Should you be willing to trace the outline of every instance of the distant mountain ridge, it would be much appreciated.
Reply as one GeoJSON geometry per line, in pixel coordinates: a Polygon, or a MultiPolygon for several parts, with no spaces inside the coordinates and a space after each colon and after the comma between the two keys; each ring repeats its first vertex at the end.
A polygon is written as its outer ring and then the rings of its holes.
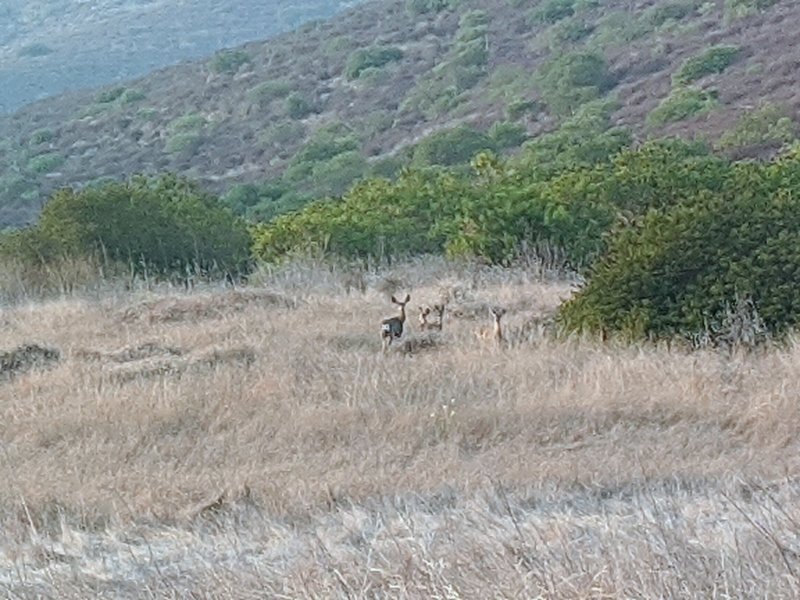
{"type": "Polygon", "coordinates": [[[328,17],[353,3],[342,0],[311,0],[287,1],[228,0],[222,3],[211,0],[93,0],[4,0],[0,9],[0,113],[12,111],[29,102],[59,93],[128,79],[183,60],[202,57],[222,48],[260,39],[292,29],[309,20],[328,17]]]}
{"type": "Polygon", "coordinates": [[[286,199],[295,191],[308,197],[340,193],[361,174],[390,174],[410,160],[409,149],[432,134],[458,126],[468,126],[508,151],[574,117],[582,104],[596,100],[610,107],[610,125],[629,127],[638,140],[667,134],[718,141],[725,133],[741,129],[730,143],[749,156],[768,155],[795,134],[800,112],[800,95],[796,82],[800,53],[795,24],[800,22],[800,3],[788,0],[604,0],[372,0],[322,22],[305,25],[294,31],[98,90],[81,91],[38,102],[0,120],[0,227],[30,223],[51,191],[62,185],[83,185],[133,174],[174,171],[196,179],[211,190],[222,194],[237,184],[266,181],[259,195],[286,199]],[[741,119],[756,112],[750,125],[741,119]]]}

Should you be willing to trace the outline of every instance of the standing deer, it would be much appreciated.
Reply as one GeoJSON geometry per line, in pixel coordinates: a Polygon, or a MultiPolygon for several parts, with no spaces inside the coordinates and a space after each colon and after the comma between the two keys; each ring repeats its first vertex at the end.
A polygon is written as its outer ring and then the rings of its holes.
{"type": "Polygon", "coordinates": [[[410,300],[410,294],[407,294],[403,302],[399,301],[393,295],[390,300],[399,307],[400,312],[399,316],[386,318],[381,321],[381,335],[383,351],[387,351],[393,340],[402,336],[404,325],[406,318],[405,306],[410,300]]]}
{"type": "Polygon", "coordinates": [[[504,340],[501,324],[501,319],[506,313],[506,309],[499,307],[490,307],[490,313],[494,320],[493,326],[490,327],[486,326],[482,327],[477,333],[478,339],[487,340],[493,339],[499,346],[504,340]]]}

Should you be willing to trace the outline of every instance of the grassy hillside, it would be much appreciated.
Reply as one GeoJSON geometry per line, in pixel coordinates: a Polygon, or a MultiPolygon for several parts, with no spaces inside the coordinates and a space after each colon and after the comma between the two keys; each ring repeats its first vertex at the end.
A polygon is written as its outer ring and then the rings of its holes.
{"type": "Polygon", "coordinates": [[[800,21],[800,5],[793,2],[662,0],[592,2],[588,0],[469,0],[451,3],[422,0],[390,0],[369,3],[331,19],[264,42],[252,43],[202,61],[163,70],[117,86],[43,101],[0,121],[0,225],[17,225],[32,221],[49,192],[61,185],[85,184],[138,172],[177,171],[198,179],[215,192],[227,192],[240,183],[259,182],[258,188],[236,189],[230,201],[244,210],[256,201],[267,207],[249,216],[263,219],[315,197],[340,194],[362,174],[391,174],[404,165],[455,164],[468,158],[448,149],[514,151],[525,140],[555,128],[585,103],[599,98],[612,101],[611,125],[629,126],[637,139],[667,134],[708,138],[735,155],[768,155],[795,136],[800,99],[793,81],[800,53],[791,24],[800,21]],[[429,136],[456,126],[467,127],[438,139],[429,136]]]}
{"type": "Polygon", "coordinates": [[[457,267],[429,260],[395,266],[392,270],[355,272],[297,266],[270,274],[250,289],[147,294],[103,292],[90,297],[23,303],[0,311],[6,334],[1,351],[38,342],[61,352],[37,368],[2,354],[0,385],[0,595],[11,598],[400,598],[623,598],[796,597],[798,592],[800,500],[798,451],[800,352],[796,340],[779,349],[737,355],[645,345],[615,346],[586,339],[558,341],[536,332],[521,336],[527,322],[551,311],[573,286],[552,272],[457,267]],[[394,311],[385,295],[409,291],[414,305],[451,298],[441,334],[421,334],[411,321],[405,338],[385,357],[380,352],[378,320],[394,311]],[[472,333],[489,322],[488,307],[505,306],[508,348],[477,339],[472,333]]]}
{"type": "Polygon", "coordinates": [[[221,3],[205,0],[152,0],[145,2],[126,0],[95,0],[89,3],[64,0],[5,0],[0,7],[0,62],[3,66],[0,90],[0,113],[10,112],[31,101],[64,92],[130,78],[182,60],[205,56],[219,49],[289,30],[309,20],[328,17],[352,3],[335,0],[304,0],[293,2],[237,0],[221,3]]]}

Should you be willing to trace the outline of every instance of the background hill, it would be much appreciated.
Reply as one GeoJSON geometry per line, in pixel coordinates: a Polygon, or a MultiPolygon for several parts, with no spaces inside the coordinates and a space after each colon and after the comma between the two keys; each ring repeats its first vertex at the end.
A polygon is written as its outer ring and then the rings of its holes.
{"type": "Polygon", "coordinates": [[[134,77],[182,60],[204,56],[222,48],[265,37],[291,29],[311,19],[328,17],[352,2],[333,0],[302,0],[295,2],[236,0],[221,3],[208,0],[93,0],[5,0],[0,7],[0,97],[0,113],[9,112],[31,101],[62,92],[134,77]]]}
{"type": "Polygon", "coordinates": [[[124,84],[44,100],[0,121],[0,227],[30,223],[51,191],[62,185],[82,185],[139,172],[175,171],[194,177],[254,219],[267,218],[316,196],[338,195],[363,174],[392,174],[403,165],[458,164],[482,148],[511,153],[527,140],[581,116],[605,127],[628,126],[638,140],[666,134],[709,139],[737,155],[768,155],[794,137],[800,97],[794,82],[800,51],[792,24],[800,21],[800,5],[791,1],[735,0],[704,2],[697,0],[514,0],[465,1],[450,4],[442,0],[394,0],[367,3],[329,20],[195,62],[164,69],[124,84]]]}

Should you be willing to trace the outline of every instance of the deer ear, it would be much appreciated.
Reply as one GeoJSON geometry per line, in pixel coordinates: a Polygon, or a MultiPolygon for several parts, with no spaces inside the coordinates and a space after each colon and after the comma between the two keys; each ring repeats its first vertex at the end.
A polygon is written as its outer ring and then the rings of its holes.
{"type": "Polygon", "coordinates": [[[411,297],[410,298],[410,294],[407,294],[405,299],[405,303],[408,303],[409,302],[411,297]]]}
{"type": "Polygon", "coordinates": [[[394,303],[398,303],[398,302],[393,294],[391,297],[391,301],[394,303]]]}

